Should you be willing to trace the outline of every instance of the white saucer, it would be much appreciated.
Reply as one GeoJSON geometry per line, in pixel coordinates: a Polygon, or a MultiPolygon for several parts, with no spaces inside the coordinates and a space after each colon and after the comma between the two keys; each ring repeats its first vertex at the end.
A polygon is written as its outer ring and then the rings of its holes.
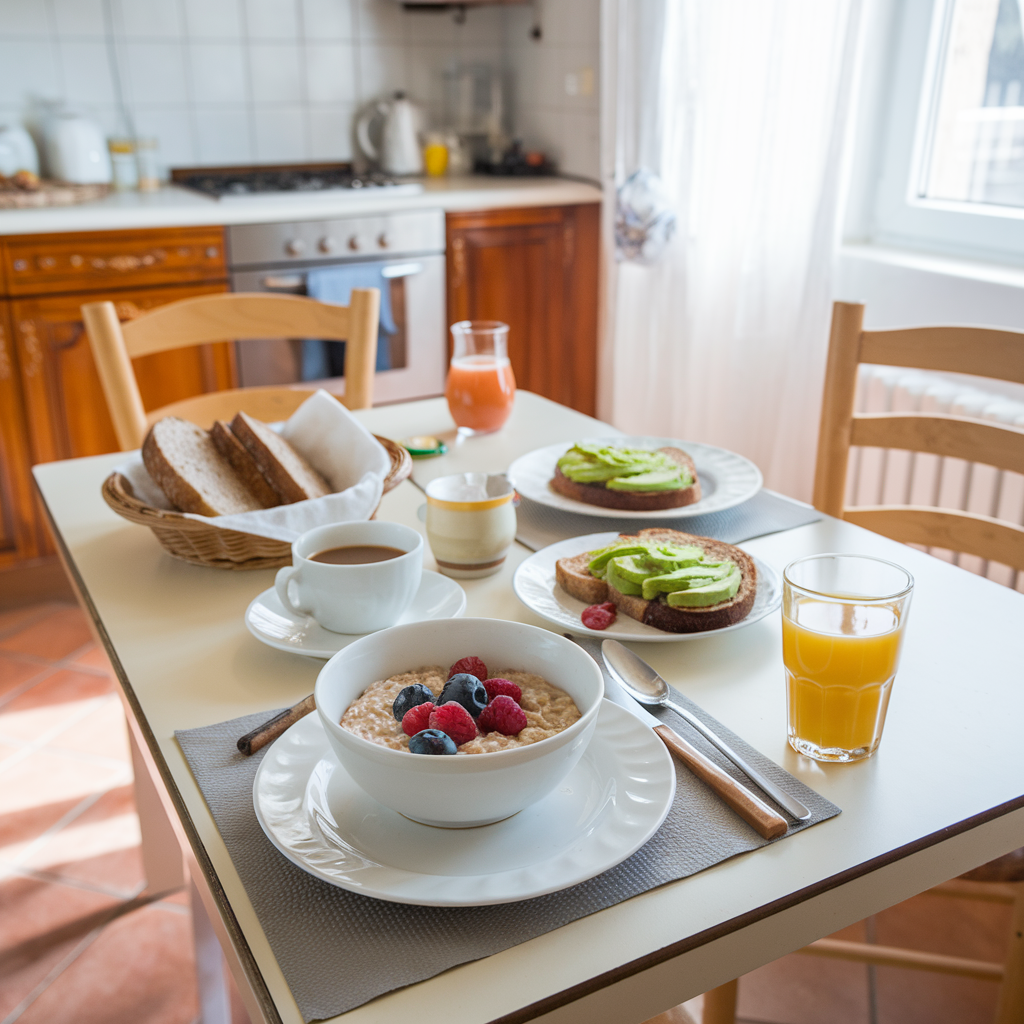
{"type": "MultiPolygon", "coordinates": [[[[359,638],[363,634],[338,634],[323,628],[313,618],[297,616],[284,608],[273,587],[258,595],[249,605],[245,614],[245,623],[252,635],[262,642],[277,649],[317,658],[328,659],[359,638]]],[[[465,593],[458,583],[438,573],[424,570],[421,583],[413,602],[396,624],[403,624],[427,620],[459,617],[465,610],[467,601],[465,593]]]]}
{"type": "Polygon", "coordinates": [[[430,906],[471,906],[515,902],[563,889],[604,872],[629,857],[653,836],[670,810],[675,792],[675,769],[670,755],[655,733],[626,711],[604,699],[593,739],[578,765],[551,795],[502,822],[471,829],[442,829],[416,823],[376,802],[355,784],[333,756],[317,715],[306,716],[286,731],[267,751],[253,783],[254,810],[264,831],[280,852],[303,870],[340,888],[392,902],[430,906]]]}
{"type": "Polygon", "coordinates": [[[555,444],[534,450],[515,460],[506,474],[518,493],[529,499],[559,510],[595,517],[654,520],[687,518],[728,509],[750,499],[761,489],[763,481],[759,469],[749,460],[738,454],[716,446],[664,437],[642,436],[628,436],[599,439],[588,439],[589,443],[598,443],[610,446],[655,449],[662,447],[675,447],[686,451],[693,460],[701,485],[702,496],[699,501],[686,506],[639,512],[603,507],[571,499],[553,490],[550,485],[558,461],[571,445],[564,443],[555,444]]]}
{"type": "Polygon", "coordinates": [[[614,532],[585,535],[555,543],[533,554],[518,566],[513,578],[513,590],[523,604],[550,623],[575,634],[598,638],[663,643],[684,641],[724,634],[749,626],[779,609],[782,601],[782,582],[776,570],[751,554],[757,571],[757,589],[753,606],[747,616],[738,622],[720,629],[691,633],[671,633],[644,624],[624,614],[619,614],[612,625],[601,631],[589,629],[581,622],[581,614],[587,605],[571,596],[557,584],[555,565],[559,559],[602,548],[612,543],[620,535],[614,532]]]}

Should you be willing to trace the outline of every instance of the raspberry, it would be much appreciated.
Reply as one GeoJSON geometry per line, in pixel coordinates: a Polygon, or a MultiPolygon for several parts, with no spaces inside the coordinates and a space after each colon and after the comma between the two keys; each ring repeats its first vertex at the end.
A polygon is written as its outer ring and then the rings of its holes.
{"type": "Polygon", "coordinates": [[[428,720],[435,707],[433,701],[427,701],[410,708],[404,715],[401,722],[402,728],[406,735],[412,737],[415,733],[428,729],[428,720]]]}
{"type": "Polygon", "coordinates": [[[489,701],[493,700],[496,696],[503,695],[511,697],[517,704],[520,703],[522,695],[521,688],[516,684],[509,680],[501,678],[486,679],[483,684],[487,693],[489,701]]]}
{"type": "Polygon", "coordinates": [[[589,606],[581,613],[581,619],[584,626],[596,630],[604,630],[614,622],[617,616],[617,608],[611,601],[601,604],[589,606]]]}
{"type": "Polygon", "coordinates": [[[459,660],[451,666],[448,676],[449,680],[454,675],[461,673],[467,673],[474,676],[480,680],[486,679],[488,674],[486,665],[479,657],[471,656],[459,660]]]}
{"type": "Polygon", "coordinates": [[[429,729],[443,731],[458,745],[468,742],[477,736],[476,724],[472,716],[462,705],[451,701],[434,709],[429,716],[429,729]]]}
{"type": "Polygon", "coordinates": [[[487,732],[496,731],[508,736],[517,735],[528,723],[526,713],[509,695],[499,694],[493,699],[481,713],[478,721],[481,729],[487,732]]]}

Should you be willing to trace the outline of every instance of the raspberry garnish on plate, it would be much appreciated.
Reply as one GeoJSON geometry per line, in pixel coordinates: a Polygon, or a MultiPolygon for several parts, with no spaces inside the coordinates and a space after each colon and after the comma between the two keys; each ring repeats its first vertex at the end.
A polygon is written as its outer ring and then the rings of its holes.
{"type": "Polygon", "coordinates": [[[596,630],[604,630],[614,622],[617,616],[617,609],[613,602],[605,602],[605,603],[589,606],[581,613],[581,619],[584,626],[596,630]]]}

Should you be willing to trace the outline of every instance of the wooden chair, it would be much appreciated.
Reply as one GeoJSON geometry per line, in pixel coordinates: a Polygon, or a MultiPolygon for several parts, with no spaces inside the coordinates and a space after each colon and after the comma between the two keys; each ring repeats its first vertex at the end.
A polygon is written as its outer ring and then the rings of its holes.
{"type": "Polygon", "coordinates": [[[822,408],[813,502],[817,509],[905,543],[914,543],[968,553],[1024,571],[1024,527],[970,512],[913,505],[844,506],[850,445],[910,450],[988,464],[997,468],[1024,474],[1024,429],[959,416],[925,413],[887,413],[853,414],[858,364],[869,363],[968,374],[1024,383],[1024,333],[971,327],[928,327],[883,331],[863,331],[863,305],[835,302],[822,408]]]}
{"type": "Polygon", "coordinates": [[[241,388],[203,394],[146,413],[130,359],[182,347],[221,341],[276,337],[347,341],[344,403],[350,410],[371,406],[376,357],[380,296],[378,289],[353,289],[349,307],[325,304],[305,297],[261,294],[221,294],[191,298],[161,306],[122,325],[111,301],[82,305],[83,318],[121,450],[139,448],[151,423],[172,414],[209,429],[215,419],[230,419],[239,409],[267,422],[287,418],[313,391],[285,386],[241,388]]]}
{"type": "MultiPolygon", "coordinates": [[[[882,331],[863,331],[864,305],[836,302],[834,306],[821,416],[813,501],[817,509],[900,541],[966,552],[1024,571],[1024,530],[1019,525],[968,512],[914,505],[845,506],[849,449],[855,445],[916,451],[986,464],[1024,474],[1024,430],[961,416],[918,413],[853,413],[859,363],[868,363],[967,374],[1024,383],[1024,333],[972,327],[929,327],[882,331]]],[[[1020,1024],[1024,1019],[1024,852],[1023,848],[929,891],[932,895],[1010,903],[1013,910],[1008,956],[1003,964],[838,939],[820,939],[797,952],[883,966],[912,968],[1002,982],[995,1024],[1020,1024]]],[[[703,1024],[733,1024],[738,986],[736,980],[705,994],[703,1024]]]]}

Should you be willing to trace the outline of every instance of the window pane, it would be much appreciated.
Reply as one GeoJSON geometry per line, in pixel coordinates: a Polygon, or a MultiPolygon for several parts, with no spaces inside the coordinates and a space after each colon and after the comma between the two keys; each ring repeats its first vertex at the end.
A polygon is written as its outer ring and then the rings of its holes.
{"type": "Polygon", "coordinates": [[[935,88],[932,143],[920,194],[930,198],[1024,207],[1024,37],[1022,33],[1022,0],[953,0],[945,51],[935,88]]]}

